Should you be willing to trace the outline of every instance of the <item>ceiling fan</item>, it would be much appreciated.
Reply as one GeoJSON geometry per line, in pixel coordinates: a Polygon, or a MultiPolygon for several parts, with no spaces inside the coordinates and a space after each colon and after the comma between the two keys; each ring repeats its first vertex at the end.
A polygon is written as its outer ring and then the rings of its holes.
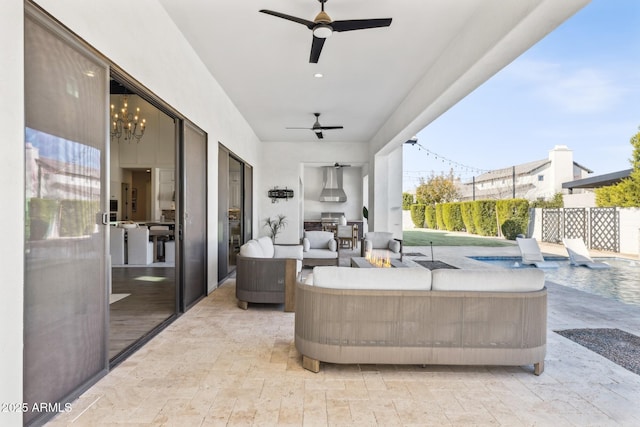
{"type": "Polygon", "coordinates": [[[315,122],[311,128],[305,127],[287,127],[287,129],[301,129],[312,130],[316,135],[318,139],[323,139],[323,135],[322,131],[324,130],[343,129],[343,126],[323,126],[319,123],[319,119],[320,113],[313,113],[316,118],[315,122]]]}
{"type": "Polygon", "coordinates": [[[288,20],[304,25],[313,32],[313,37],[309,63],[317,63],[326,38],[330,37],[334,31],[339,32],[365,29],[382,27],[386,27],[391,24],[392,18],[374,19],[342,20],[333,21],[324,10],[324,4],[328,0],[318,0],[321,4],[321,12],[311,21],[282,13],[264,9],[260,10],[260,12],[288,20]]]}
{"type": "Polygon", "coordinates": [[[342,164],[337,162],[332,166],[336,169],[338,169],[346,167],[351,167],[351,165],[349,164],[342,164]]]}

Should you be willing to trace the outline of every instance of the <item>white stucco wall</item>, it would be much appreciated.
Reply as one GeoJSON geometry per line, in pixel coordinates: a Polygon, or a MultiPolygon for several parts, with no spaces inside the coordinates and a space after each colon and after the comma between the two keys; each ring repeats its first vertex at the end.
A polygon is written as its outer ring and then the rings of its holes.
{"type": "MultiPolygon", "coordinates": [[[[0,257],[2,269],[2,278],[0,282],[0,383],[0,403],[19,403],[23,401],[22,383],[23,369],[23,312],[24,206],[24,94],[23,87],[24,83],[23,5],[22,0],[11,0],[3,2],[0,18],[0,120],[0,127],[3,131],[2,154],[0,158],[0,178],[3,183],[2,188],[3,209],[0,209],[0,222],[3,226],[3,237],[0,241],[0,257]]],[[[22,426],[22,414],[18,412],[0,412],[0,426],[22,426]]]]}
{"type": "Polygon", "coordinates": [[[570,194],[563,194],[563,206],[566,208],[595,207],[596,207],[595,197],[595,193],[591,191],[586,192],[570,194]]]}

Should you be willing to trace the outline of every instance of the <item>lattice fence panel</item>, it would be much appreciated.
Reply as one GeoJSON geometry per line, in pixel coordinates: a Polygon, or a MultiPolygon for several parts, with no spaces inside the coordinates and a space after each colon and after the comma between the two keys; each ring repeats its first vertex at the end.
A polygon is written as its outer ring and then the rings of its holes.
{"type": "Polygon", "coordinates": [[[590,248],[615,252],[619,252],[620,248],[620,240],[619,235],[620,231],[619,216],[618,210],[615,207],[611,208],[590,208],[590,227],[591,233],[590,244],[590,248]]]}
{"type": "Polygon", "coordinates": [[[587,220],[588,217],[586,208],[564,208],[564,233],[563,237],[568,238],[582,238],[586,242],[588,241],[587,228],[588,221],[587,220]]]}
{"type": "Polygon", "coordinates": [[[561,233],[562,229],[562,222],[563,217],[561,209],[542,209],[542,241],[553,243],[557,243],[561,241],[562,237],[561,233]]]}

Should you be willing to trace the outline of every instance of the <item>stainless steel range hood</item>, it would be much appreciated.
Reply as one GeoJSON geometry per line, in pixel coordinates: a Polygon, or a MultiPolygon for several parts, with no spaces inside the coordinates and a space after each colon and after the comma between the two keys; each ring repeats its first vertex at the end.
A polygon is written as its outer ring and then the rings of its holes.
{"type": "Polygon", "coordinates": [[[347,197],[343,189],[343,177],[342,168],[337,168],[331,166],[327,167],[323,167],[323,188],[320,195],[320,202],[347,202],[347,197]]]}

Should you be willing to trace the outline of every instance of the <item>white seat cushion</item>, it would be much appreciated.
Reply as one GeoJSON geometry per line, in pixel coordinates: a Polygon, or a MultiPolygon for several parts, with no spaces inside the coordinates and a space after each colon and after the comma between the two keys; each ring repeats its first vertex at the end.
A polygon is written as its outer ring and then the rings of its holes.
{"type": "Polygon", "coordinates": [[[315,258],[330,259],[334,259],[338,258],[338,252],[325,249],[310,249],[306,252],[304,252],[304,258],[309,259],[315,258]]]}
{"type": "Polygon", "coordinates": [[[463,269],[437,269],[432,272],[432,290],[437,291],[477,291],[500,292],[524,292],[537,291],[543,289],[544,285],[544,272],[540,270],[531,268],[526,268],[522,269],[471,270],[463,269]]]}
{"type": "Polygon", "coordinates": [[[389,241],[393,241],[393,233],[389,232],[368,232],[365,236],[365,241],[371,241],[373,249],[389,248],[389,241]]]}
{"type": "Polygon", "coordinates": [[[338,289],[395,290],[430,290],[432,286],[432,274],[430,270],[421,267],[411,268],[355,268],[325,266],[321,267],[315,267],[313,271],[313,286],[338,289]]]}
{"type": "Polygon", "coordinates": [[[253,258],[264,258],[264,254],[262,248],[259,243],[255,240],[251,240],[244,244],[240,248],[240,255],[244,257],[253,258]]]}
{"type": "Polygon", "coordinates": [[[271,238],[266,236],[264,236],[257,239],[258,244],[259,244],[262,249],[263,257],[268,258],[273,258],[274,256],[274,248],[273,243],[271,238]]]}
{"type": "Polygon", "coordinates": [[[293,258],[299,260],[303,259],[303,245],[274,245],[274,258],[293,258]]]}
{"type": "Polygon", "coordinates": [[[393,252],[387,249],[373,249],[369,251],[366,251],[366,254],[374,258],[387,258],[387,257],[391,259],[400,259],[402,254],[398,252],[393,252]]]}

